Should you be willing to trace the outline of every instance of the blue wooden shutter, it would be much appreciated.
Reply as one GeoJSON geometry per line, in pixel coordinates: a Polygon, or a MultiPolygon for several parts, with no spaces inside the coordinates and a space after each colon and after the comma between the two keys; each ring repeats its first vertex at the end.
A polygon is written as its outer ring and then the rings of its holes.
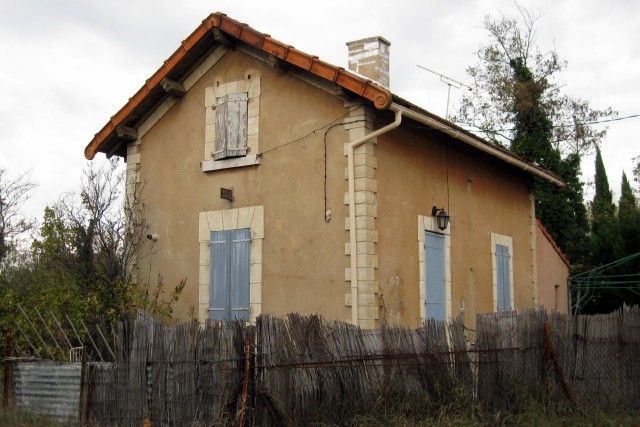
{"type": "Polygon", "coordinates": [[[250,229],[241,229],[239,230],[215,231],[211,233],[210,258],[210,302],[209,317],[214,320],[250,320],[249,303],[250,239],[250,229]]]}
{"type": "Polygon", "coordinates": [[[496,251],[495,255],[496,259],[497,289],[497,307],[498,311],[510,311],[511,307],[510,294],[511,290],[510,275],[510,255],[508,246],[501,245],[497,244],[496,247],[496,251]]]}
{"type": "Polygon", "coordinates": [[[231,248],[230,252],[231,256],[230,263],[231,267],[230,286],[231,290],[230,297],[230,318],[233,320],[250,320],[249,294],[250,272],[250,246],[251,236],[250,229],[240,229],[238,230],[232,230],[231,244],[231,248]]]}
{"type": "Polygon", "coordinates": [[[246,93],[231,93],[216,99],[216,139],[214,159],[223,159],[229,157],[245,156],[247,151],[248,129],[248,94],[246,93]]]}
{"type": "Polygon", "coordinates": [[[428,232],[426,232],[425,241],[426,289],[426,319],[445,320],[445,279],[444,264],[445,260],[444,253],[444,235],[428,232]]]}
{"type": "Polygon", "coordinates": [[[225,231],[216,231],[211,232],[210,253],[210,299],[209,318],[215,320],[224,320],[229,318],[229,295],[230,291],[229,286],[229,267],[228,263],[230,246],[229,244],[230,236],[225,231]]]}

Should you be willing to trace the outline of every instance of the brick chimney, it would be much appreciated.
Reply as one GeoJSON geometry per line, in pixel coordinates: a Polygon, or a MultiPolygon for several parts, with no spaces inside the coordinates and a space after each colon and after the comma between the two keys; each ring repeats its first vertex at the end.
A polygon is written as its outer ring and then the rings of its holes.
{"type": "Polygon", "coordinates": [[[389,58],[390,42],[380,36],[376,36],[345,43],[348,45],[348,69],[351,71],[371,80],[384,88],[389,89],[389,58]]]}

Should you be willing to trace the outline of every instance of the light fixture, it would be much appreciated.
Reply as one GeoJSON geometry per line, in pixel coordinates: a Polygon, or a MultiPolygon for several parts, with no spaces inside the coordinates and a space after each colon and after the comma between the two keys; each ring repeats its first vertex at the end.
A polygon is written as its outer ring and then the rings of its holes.
{"type": "Polygon", "coordinates": [[[445,230],[448,226],[450,218],[449,214],[445,211],[444,207],[442,208],[438,208],[434,205],[432,208],[432,217],[435,217],[437,222],[437,227],[441,230],[445,230]]]}

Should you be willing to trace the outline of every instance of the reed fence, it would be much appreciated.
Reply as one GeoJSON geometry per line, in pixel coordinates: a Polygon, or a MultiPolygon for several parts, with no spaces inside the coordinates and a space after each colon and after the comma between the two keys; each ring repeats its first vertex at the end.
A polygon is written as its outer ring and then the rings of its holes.
{"type": "Polygon", "coordinates": [[[400,405],[403,411],[426,414],[452,402],[477,405],[496,410],[518,410],[531,403],[531,399],[563,405],[574,410],[597,407],[606,410],[640,410],[640,309],[627,307],[615,313],[595,316],[566,316],[538,311],[518,313],[495,313],[478,316],[474,342],[470,342],[461,318],[448,323],[428,321],[418,329],[392,327],[370,330],[316,316],[291,315],[284,317],[261,316],[253,327],[237,322],[164,326],[153,320],[142,318],[126,320],[117,326],[117,343],[114,347],[116,363],[84,362],[81,397],[83,416],[95,419],[100,425],[137,426],[148,420],[155,426],[216,425],[304,425],[315,423],[338,424],[356,414],[382,406],[391,409],[400,405]]]}

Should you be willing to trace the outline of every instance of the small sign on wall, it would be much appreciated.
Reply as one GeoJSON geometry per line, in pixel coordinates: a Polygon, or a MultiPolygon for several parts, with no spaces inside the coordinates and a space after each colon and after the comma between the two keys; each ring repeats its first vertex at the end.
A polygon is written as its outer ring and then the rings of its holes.
{"type": "Polygon", "coordinates": [[[220,188],[220,198],[223,199],[233,202],[234,198],[233,197],[233,191],[232,189],[220,188]]]}

